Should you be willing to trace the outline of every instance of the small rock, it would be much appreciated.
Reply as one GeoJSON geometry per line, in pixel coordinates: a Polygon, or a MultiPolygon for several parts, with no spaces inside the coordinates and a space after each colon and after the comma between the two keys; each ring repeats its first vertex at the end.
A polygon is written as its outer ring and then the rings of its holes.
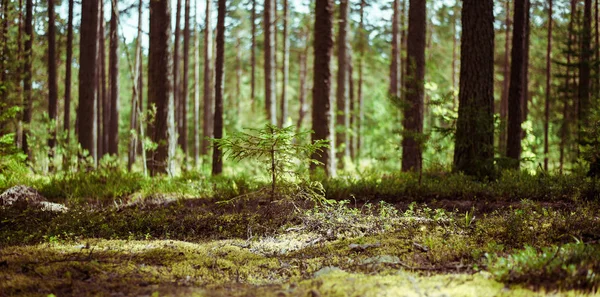
{"type": "Polygon", "coordinates": [[[49,202],[39,192],[32,188],[23,185],[19,185],[6,190],[4,193],[0,194],[0,206],[5,207],[13,207],[26,209],[27,208],[38,208],[44,211],[59,212],[64,212],[68,211],[68,208],[62,204],[49,202]]]}
{"type": "Polygon", "coordinates": [[[314,278],[318,277],[331,273],[336,272],[343,271],[343,270],[337,267],[329,266],[328,266],[321,268],[321,269],[314,273],[314,278]]]}
{"type": "Polygon", "coordinates": [[[360,262],[364,265],[369,264],[396,264],[400,263],[400,258],[396,256],[386,255],[378,255],[380,256],[370,257],[360,262]]]}

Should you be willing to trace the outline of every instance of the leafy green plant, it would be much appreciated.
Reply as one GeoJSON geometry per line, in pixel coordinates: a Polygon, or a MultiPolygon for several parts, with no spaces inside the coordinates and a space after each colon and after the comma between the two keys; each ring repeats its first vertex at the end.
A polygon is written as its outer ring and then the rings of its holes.
{"type": "Polygon", "coordinates": [[[288,178],[303,178],[303,172],[302,168],[311,163],[317,164],[321,163],[309,157],[313,154],[320,151],[327,146],[327,141],[320,140],[313,143],[302,140],[308,136],[313,131],[296,132],[294,127],[279,128],[273,125],[267,124],[263,129],[247,129],[248,132],[239,132],[222,139],[214,139],[214,143],[223,151],[224,155],[238,161],[246,159],[265,161],[265,169],[271,178],[271,198],[274,199],[276,192],[276,186],[280,180],[288,178]]]}

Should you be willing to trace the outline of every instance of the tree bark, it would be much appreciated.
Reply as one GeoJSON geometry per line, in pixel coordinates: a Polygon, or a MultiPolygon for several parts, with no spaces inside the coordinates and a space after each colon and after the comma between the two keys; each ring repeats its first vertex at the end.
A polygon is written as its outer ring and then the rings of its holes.
{"type": "Polygon", "coordinates": [[[118,153],[119,135],[118,131],[120,118],[119,117],[119,48],[118,25],[119,14],[117,0],[111,0],[112,3],[110,27],[110,38],[109,61],[110,105],[109,118],[110,124],[109,131],[106,131],[109,137],[108,146],[108,153],[117,157],[118,153]]]}
{"type": "MultiPolygon", "coordinates": [[[[330,66],[333,43],[332,35],[333,27],[333,13],[334,5],[332,0],[317,0],[315,7],[315,14],[314,37],[313,41],[314,47],[314,70],[312,124],[312,128],[314,132],[312,135],[312,141],[325,140],[331,141],[331,111],[332,111],[330,99],[331,89],[331,78],[332,78],[330,66]]],[[[332,148],[314,154],[310,157],[322,163],[319,167],[325,168],[325,174],[331,175],[335,174],[331,159],[332,155],[332,148]]],[[[313,171],[317,168],[316,164],[311,163],[310,167],[313,171]]]]}
{"type": "Polygon", "coordinates": [[[511,168],[519,169],[521,154],[521,145],[522,131],[521,127],[522,117],[522,104],[524,89],[523,82],[524,66],[526,15],[526,0],[515,0],[514,5],[514,22],[512,42],[510,86],[509,90],[508,111],[508,124],[507,147],[507,157],[512,160],[511,168]]]}
{"type": "Polygon", "coordinates": [[[25,26],[24,29],[25,36],[24,51],[23,75],[24,108],[23,115],[23,122],[24,126],[22,140],[22,148],[24,153],[30,158],[29,141],[28,134],[30,130],[29,128],[31,123],[32,111],[32,59],[33,55],[32,44],[34,36],[33,35],[33,0],[26,0],[25,26]]]}
{"type": "Polygon", "coordinates": [[[494,82],[494,29],[493,0],[464,0],[462,11],[461,65],[460,76],[459,110],[458,115],[454,161],[455,170],[463,172],[468,175],[476,176],[480,178],[486,178],[494,175],[494,94],[493,90],[494,82]]]}
{"type": "MultiPolygon", "coordinates": [[[[563,172],[565,160],[565,150],[570,132],[570,119],[571,121],[570,106],[570,96],[566,95],[563,99],[563,120],[561,130],[561,138],[559,150],[560,150],[559,164],[559,168],[561,175],[563,172]]],[[[566,82],[566,91],[568,95],[572,88],[571,85],[571,56],[573,51],[572,47],[573,41],[573,30],[575,19],[577,12],[576,0],[570,0],[570,19],[568,28],[568,32],[567,47],[568,45],[567,53],[566,82]]],[[[573,87],[576,85],[575,82],[573,87]]]]}
{"type": "MultiPolygon", "coordinates": [[[[215,106],[214,129],[214,139],[221,139],[223,136],[223,94],[224,72],[225,37],[226,0],[218,0],[218,12],[217,29],[216,44],[217,48],[215,70],[216,74],[215,89],[215,106]]],[[[218,146],[214,146],[213,153],[213,158],[212,175],[220,175],[223,170],[222,151],[218,146]]]]}
{"type": "Polygon", "coordinates": [[[553,0],[548,0],[548,32],[547,43],[546,66],[546,89],[545,108],[544,131],[544,170],[548,172],[549,152],[549,134],[550,112],[551,85],[552,71],[552,42],[553,20],[553,0]]]}
{"type": "Polygon", "coordinates": [[[184,28],[183,61],[183,81],[181,85],[182,87],[182,97],[180,98],[182,127],[181,126],[180,136],[182,148],[184,155],[184,167],[187,167],[188,149],[188,125],[187,116],[188,112],[189,92],[189,63],[190,41],[190,0],[185,0],[184,7],[184,28]]]}
{"type": "Polygon", "coordinates": [[[68,140],[70,136],[71,106],[71,82],[72,72],[73,50],[73,24],[74,4],[74,0],[68,0],[68,13],[67,38],[66,51],[65,76],[64,111],[64,119],[63,128],[67,135],[66,135],[68,140]]]}
{"type": "Polygon", "coordinates": [[[265,73],[264,77],[265,83],[265,105],[267,120],[273,125],[277,124],[276,93],[276,74],[275,57],[276,53],[275,48],[275,26],[276,20],[272,19],[275,13],[275,9],[274,0],[265,0],[264,3],[264,69],[265,73]]]}
{"type": "Polygon", "coordinates": [[[289,59],[290,43],[288,35],[288,24],[290,16],[288,5],[288,0],[283,0],[284,4],[283,27],[283,53],[282,74],[283,78],[281,98],[281,109],[280,107],[281,115],[279,125],[281,127],[285,126],[288,116],[288,105],[287,86],[289,83],[289,59]]]}
{"type": "Polygon", "coordinates": [[[49,108],[48,112],[50,121],[55,123],[55,125],[50,132],[48,140],[49,152],[49,158],[54,158],[54,151],[56,143],[56,126],[58,118],[58,89],[57,85],[56,40],[56,27],[54,5],[54,0],[48,0],[48,58],[47,62],[48,68],[48,96],[49,108]]]}
{"type": "Polygon", "coordinates": [[[204,108],[203,113],[203,137],[201,153],[204,156],[208,156],[210,145],[210,141],[209,139],[213,137],[213,125],[214,107],[213,90],[212,79],[213,73],[211,65],[212,63],[212,26],[210,21],[212,1],[210,0],[206,0],[204,43],[204,71],[203,88],[204,92],[203,97],[203,104],[204,108]]]}
{"type": "Polygon", "coordinates": [[[171,73],[173,70],[171,63],[171,54],[169,50],[169,46],[171,41],[171,30],[170,25],[171,19],[170,0],[154,0],[150,2],[150,35],[149,60],[148,71],[149,75],[148,90],[148,96],[149,108],[154,108],[156,111],[154,121],[148,122],[148,133],[152,141],[157,143],[157,147],[152,156],[147,161],[149,170],[152,176],[162,173],[166,173],[169,166],[169,155],[172,138],[173,127],[174,101],[172,92],[171,73]]]}
{"type": "Polygon", "coordinates": [[[402,143],[402,171],[413,171],[420,172],[422,167],[422,147],[424,91],[425,61],[426,31],[426,1],[418,0],[410,0],[409,9],[407,52],[407,69],[405,85],[407,107],[404,111],[404,117],[403,121],[404,133],[402,143]]]}
{"type": "Polygon", "coordinates": [[[80,57],[79,62],[80,66],[79,75],[79,101],[77,113],[78,139],[82,149],[87,150],[92,157],[96,160],[97,155],[95,139],[97,139],[96,121],[97,123],[96,114],[94,108],[97,99],[95,90],[97,85],[96,75],[97,51],[98,15],[98,0],[82,1],[82,6],[80,36],[80,57]]]}
{"type": "Polygon", "coordinates": [[[347,40],[348,22],[348,17],[349,9],[348,0],[340,0],[339,9],[339,27],[337,41],[337,47],[338,51],[337,55],[338,63],[336,99],[336,124],[335,147],[337,163],[337,168],[343,168],[345,158],[349,156],[349,147],[346,135],[349,128],[349,114],[348,93],[347,86],[348,82],[347,51],[348,44],[347,40]]]}
{"type": "Polygon", "coordinates": [[[503,74],[503,86],[501,94],[500,113],[500,122],[499,145],[499,150],[502,156],[506,154],[507,136],[507,125],[508,105],[508,101],[510,82],[510,37],[511,19],[510,17],[511,13],[510,6],[511,0],[506,0],[506,8],[505,31],[504,57],[503,74]]]}

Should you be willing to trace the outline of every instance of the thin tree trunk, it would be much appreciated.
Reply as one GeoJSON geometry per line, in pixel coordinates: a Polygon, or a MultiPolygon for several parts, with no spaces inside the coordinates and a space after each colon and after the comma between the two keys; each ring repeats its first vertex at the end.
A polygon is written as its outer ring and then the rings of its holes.
{"type": "MultiPolygon", "coordinates": [[[[523,72],[523,89],[522,110],[522,116],[521,123],[526,122],[528,117],[529,111],[529,71],[530,51],[531,27],[530,23],[531,15],[531,4],[530,0],[526,0],[525,39],[524,59],[523,72]]],[[[522,129],[522,134],[523,140],[526,136],[526,131],[522,129]]]]}
{"type": "Polygon", "coordinates": [[[501,94],[500,113],[500,122],[499,145],[499,150],[501,155],[506,155],[507,135],[507,125],[508,105],[508,101],[510,82],[510,37],[511,19],[510,17],[511,13],[510,6],[511,0],[506,0],[506,8],[505,31],[504,57],[503,74],[503,86],[501,94]]]}
{"type": "Polygon", "coordinates": [[[210,144],[209,138],[213,138],[213,123],[214,109],[213,88],[212,81],[213,73],[211,65],[212,65],[212,39],[211,12],[212,0],[206,0],[204,43],[204,71],[203,88],[204,92],[203,97],[203,104],[204,108],[203,113],[203,137],[201,153],[204,156],[208,156],[209,152],[210,144]]]}
{"type": "Polygon", "coordinates": [[[549,133],[550,111],[551,86],[552,66],[552,42],[553,20],[553,0],[548,0],[548,30],[547,45],[546,68],[546,91],[545,110],[544,133],[544,170],[548,172],[549,150],[549,133]]]}
{"type": "MultiPolygon", "coordinates": [[[[312,142],[323,140],[330,141],[332,136],[330,123],[332,110],[330,94],[331,94],[331,78],[332,78],[330,66],[333,43],[332,33],[333,29],[333,15],[334,5],[332,0],[321,0],[316,2],[315,9],[314,42],[314,72],[313,95],[312,120],[312,128],[314,132],[312,135],[312,142]]],[[[326,149],[321,152],[313,154],[311,157],[321,163],[320,167],[322,167],[329,176],[335,175],[335,169],[332,162],[332,149],[326,149]]],[[[310,168],[314,171],[318,164],[311,163],[310,168]]]]}
{"type": "Polygon", "coordinates": [[[356,108],[354,92],[354,85],[353,74],[354,68],[351,48],[349,48],[349,52],[347,56],[348,74],[348,85],[349,95],[348,118],[349,124],[348,133],[349,133],[348,137],[349,157],[354,161],[356,157],[356,149],[355,142],[356,138],[355,129],[355,120],[356,108]]]}
{"type": "Polygon", "coordinates": [[[288,117],[288,107],[287,86],[289,82],[289,59],[290,43],[288,35],[288,24],[290,16],[288,5],[288,0],[283,0],[284,4],[283,27],[283,56],[282,75],[283,77],[281,99],[281,115],[279,123],[280,128],[284,126],[288,117]]]}
{"type": "Polygon", "coordinates": [[[336,102],[336,133],[335,137],[336,143],[335,149],[336,155],[337,168],[344,168],[344,159],[349,156],[349,148],[346,135],[349,128],[349,115],[348,92],[347,85],[348,81],[347,52],[348,44],[347,40],[348,22],[348,15],[349,9],[348,0],[341,0],[339,6],[339,18],[338,22],[339,26],[337,41],[337,48],[338,68],[337,79],[336,102]]]}
{"type": "Polygon", "coordinates": [[[275,13],[274,0],[264,0],[264,69],[265,73],[264,77],[265,83],[265,106],[267,118],[270,124],[275,125],[277,124],[276,94],[276,58],[275,41],[276,37],[275,32],[275,25],[276,20],[272,19],[275,13]]]}
{"type": "MultiPolygon", "coordinates": [[[[215,106],[214,129],[214,139],[221,139],[223,136],[223,100],[224,66],[225,42],[225,28],[226,6],[226,0],[218,0],[218,12],[217,29],[216,44],[217,48],[215,70],[216,74],[215,89],[215,106]]],[[[220,175],[223,170],[222,151],[218,146],[214,146],[213,155],[212,175],[220,175]]]]}
{"type": "MultiPolygon", "coordinates": [[[[4,86],[8,86],[8,69],[7,71],[8,64],[7,62],[9,58],[9,37],[8,35],[10,23],[9,20],[10,19],[9,2],[8,0],[4,0],[2,3],[2,20],[3,18],[2,27],[2,31],[0,32],[0,36],[2,39],[2,52],[0,58],[1,63],[0,68],[0,85],[4,86]]],[[[0,104],[0,114],[2,114],[4,109],[7,108],[3,105],[8,102],[8,89],[3,87],[0,91],[0,97],[2,104],[0,104]]],[[[0,135],[3,135],[8,132],[7,129],[7,123],[4,122],[0,122],[0,135]]]]}
{"type": "Polygon", "coordinates": [[[97,138],[95,105],[97,100],[95,91],[97,84],[96,74],[97,59],[98,23],[99,21],[98,16],[99,0],[82,1],[82,6],[80,36],[79,81],[78,95],[79,101],[77,112],[78,139],[82,149],[87,150],[91,156],[95,159],[97,158],[95,141],[97,138]]]}
{"type": "Polygon", "coordinates": [[[236,41],[236,51],[235,49],[236,55],[235,67],[236,79],[236,93],[234,101],[235,107],[236,119],[240,119],[241,105],[241,85],[243,84],[242,75],[242,50],[241,39],[239,36],[236,41]]]}
{"type": "Polygon", "coordinates": [[[255,104],[256,94],[255,95],[256,87],[256,0],[252,0],[251,24],[251,30],[252,34],[251,41],[251,99],[251,108],[254,112],[256,103],[255,104]]]}
{"type": "Polygon", "coordinates": [[[451,72],[452,80],[452,87],[453,109],[457,108],[457,96],[453,94],[457,89],[457,80],[456,80],[458,56],[457,57],[458,45],[457,31],[458,21],[458,8],[460,4],[459,0],[456,0],[453,9],[453,22],[452,27],[453,45],[452,70],[451,68],[452,74],[451,72]]]}
{"type": "MultiPolygon", "coordinates": [[[[569,96],[564,96],[563,103],[563,120],[562,124],[561,133],[559,165],[560,173],[562,174],[564,169],[565,149],[567,145],[568,139],[570,132],[570,105],[570,100],[569,96]]],[[[576,10],[576,0],[571,0],[570,7],[571,18],[570,19],[568,29],[568,40],[567,44],[568,48],[567,53],[566,82],[566,91],[568,95],[571,88],[571,61],[573,34],[573,28],[575,20],[576,10]]]]}
{"type": "Polygon", "coordinates": [[[400,41],[399,32],[399,0],[393,0],[392,26],[392,35],[391,54],[390,77],[390,85],[389,90],[390,96],[397,97],[400,95],[399,92],[400,89],[399,84],[399,75],[400,71],[399,54],[400,41]]]}
{"type": "MultiPolygon", "coordinates": [[[[366,0],[361,0],[360,4],[360,8],[359,35],[360,40],[359,45],[358,86],[357,95],[358,99],[357,124],[357,145],[356,154],[359,159],[362,145],[362,127],[364,120],[364,116],[363,83],[363,72],[364,64],[365,48],[367,44],[367,35],[365,31],[364,20],[364,12],[366,5],[366,0]]],[[[405,0],[403,0],[403,11],[401,23],[404,28],[404,17],[405,0]]],[[[401,29],[401,40],[404,36],[404,29],[401,29]]],[[[401,75],[401,80],[405,76],[401,75]]]]}
{"type": "MultiPolygon", "coordinates": [[[[58,119],[58,89],[57,85],[56,40],[56,29],[54,5],[54,0],[48,0],[48,58],[47,62],[48,68],[48,90],[49,100],[48,98],[49,117],[50,121],[56,123],[58,119]]],[[[49,157],[52,161],[54,157],[54,151],[56,143],[56,124],[50,132],[48,140],[49,152],[49,157]]]]}
{"type": "Polygon", "coordinates": [[[34,36],[33,35],[33,0],[26,0],[25,26],[24,29],[25,36],[24,51],[25,56],[23,66],[23,85],[24,99],[23,124],[24,126],[22,140],[22,148],[24,153],[30,158],[30,154],[28,138],[30,123],[31,125],[32,107],[32,60],[33,55],[32,44],[34,36]]]}
{"type": "Polygon", "coordinates": [[[181,143],[184,156],[184,168],[186,168],[188,164],[187,160],[188,156],[188,123],[187,119],[189,99],[189,63],[190,41],[190,0],[185,0],[184,17],[184,28],[183,61],[183,81],[181,85],[182,87],[182,97],[180,98],[182,127],[180,133],[181,143]]]}
{"type": "Polygon", "coordinates": [[[174,104],[172,90],[171,71],[173,71],[170,64],[171,54],[169,51],[171,40],[171,19],[170,0],[152,0],[150,3],[150,33],[149,52],[148,57],[149,61],[148,70],[149,77],[148,86],[148,100],[149,108],[155,108],[156,112],[154,121],[148,121],[148,133],[152,141],[158,144],[153,156],[147,160],[149,170],[151,175],[155,175],[167,172],[170,166],[169,158],[172,151],[173,142],[174,122],[174,104]]]}
{"type": "MultiPolygon", "coordinates": [[[[17,103],[19,107],[22,107],[23,102],[21,84],[22,77],[23,45],[22,39],[23,31],[23,0],[19,0],[18,5],[18,21],[17,44],[17,56],[16,58],[18,62],[16,66],[14,79],[16,86],[15,92],[17,97],[17,103]]],[[[17,122],[15,137],[15,143],[16,147],[20,149],[22,144],[22,118],[18,112],[17,114],[16,124],[17,122]]]]}
{"type": "Polygon", "coordinates": [[[513,160],[512,168],[519,168],[520,163],[522,131],[521,127],[522,117],[522,104],[524,89],[523,85],[524,81],[523,77],[524,73],[524,63],[526,19],[526,0],[515,0],[514,5],[514,22],[512,44],[512,49],[511,58],[512,56],[509,96],[507,151],[507,157],[513,160]]]}
{"type": "Polygon", "coordinates": [[[111,108],[110,103],[110,98],[106,86],[107,86],[106,75],[106,55],[104,17],[104,6],[103,1],[100,1],[100,14],[99,18],[100,30],[99,34],[100,40],[99,50],[100,64],[99,71],[100,96],[101,100],[98,101],[98,118],[99,119],[98,129],[98,161],[108,152],[109,145],[110,117],[110,112],[111,108]]]}
{"type": "Polygon", "coordinates": [[[111,0],[112,3],[110,27],[110,41],[109,60],[110,104],[109,119],[110,123],[109,130],[104,132],[108,134],[109,139],[108,144],[108,154],[116,156],[118,155],[118,150],[119,138],[118,131],[120,118],[119,117],[119,47],[118,28],[119,14],[117,0],[111,0]]]}
{"type": "Polygon", "coordinates": [[[590,93],[590,78],[591,46],[591,23],[592,25],[591,15],[592,5],[591,0],[584,0],[584,12],[580,54],[579,73],[579,91],[578,95],[579,105],[579,123],[580,143],[583,139],[581,135],[584,129],[590,126],[589,117],[591,108],[590,93]]]}
{"type": "Polygon", "coordinates": [[[300,67],[300,79],[299,102],[299,115],[296,127],[297,127],[297,131],[300,131],[306,114],[307,106],[306,100],[307,86],[307,79],[308,57],[308,50],[310,47],[309,40],[309,36],[310,32],[307,29],[305,39],[305,45],[304,49],[300,53],[299,61],[300,67]]]}
{"type": "Polygon", "coordinates": [[[422,151],[423,113],[425,63],[426,29],[427,25],[426,16],[426,1],[418,0],[410,0],[409,10],[407,60],[407,69],[405,86],[406,94],[406,101],[409,106],[404,111],[404,116],[403,120],[404,132],[402,143],[402,171],[410,171],[421,172],[422,166],[422,151]]]}
{"type": "Polygon", "coordinates": [[[596,11],[595,20],[595,26],[596,32],[595,46],[596,50],[595,51],[595,59],[597,64],[596,69],[596,94],[600,92],[600,1],[596,0],[595,3],[595,8],[596,6],[595,13],[596,11]]]}
{"type": "Polygon", "coordinates": [[[177,138],[177,144],[183,148],[183,122],[182,107],[180,95],[181,88],[180,83],[180,68],[179,54],[180,48],[180,40],[181,36],[180,31],[181,23],[180,25],[181,17],[181,0],[176,0],[176,13],[175,22],[174,37],[173,60],[173,95],[175,107],[175,113],[176,129],[178,137],[177,138]]]}
{"type": "Polygon", "coordinates": [[[66,133],[67,141],[70,137],[71,105],[71,82],[72,72],[73,50],[73,24],[74,4],[74,0],[68,0],[68,19],[66,53],[66,67],[65,78],[64,111],[64,119],[63,128],[66,133]]]}
{"type": "Polygon", "coordinates": [[[194,117],[194,149],[193,151],[195,168],[199,168],[200,164],[200,44],[199,39],[200,31],[197,29],[198,25],[196,22],[198,15],[198,0],[194,0],[195,12],[194,23],[194,93],[194,109],[193,113],[194,117]]]}
{"type": "Polygon", "coordinates": [[[138,134],[138,121],[141,116],[141,97],[140,80],[142,76],[141,68],[142,60],[141,40],[142,36],[142,30],[141,28],[142,24],[143,0],[139,0],[138,7],[138,13],[137,36],[135,47],[135,56],[134,81],[132,89],[132,98],[131,107],[132,105],[130,120],[130,131],[135,131],[135,134],[130,139],[128,154],[128,170],[131,171],[132,167],[136,160],[137,146],[138,143],[141,138],[141,130],[138,134]]]}

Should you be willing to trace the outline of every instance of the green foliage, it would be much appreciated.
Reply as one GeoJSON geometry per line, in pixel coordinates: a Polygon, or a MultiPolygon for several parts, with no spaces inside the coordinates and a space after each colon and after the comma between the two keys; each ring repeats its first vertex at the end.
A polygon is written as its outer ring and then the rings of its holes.
{"type": "Polygon", "coordinates": [[[551,288],[593,290],[600,284],[600,247],[596,244],[586,244],[579,242],[556,246],[546,247],[539,249],[529,246],[505,257],[498,257],[494,255],[487,254],[489,270],[498,280],[507,283],[522,283],[539,287],[547,287],[551,288]]]}
{"type": "Polygon", "coordinates": [[[320,140],[313,143],[303,141],[312,131],[300,132],[295,132],[295,127],[291,126],[284,128],[279,128],[273,125],[267,124],[263,129],[247,129],[251,132],[238,132],[228,137],[221,139],[214,139],[214,143],[222,150],[225,156],[237,161],[250,159],[264,162],[265,170],[271,177],[272,195],[275,195],[275,191],[278,181],[284,180],[291,181],[306,181],[305,176],[302,175],[306,170],[309,163],[318,164],[320,163],[310,157],[327,146],[326,141],[320,140]]]}

